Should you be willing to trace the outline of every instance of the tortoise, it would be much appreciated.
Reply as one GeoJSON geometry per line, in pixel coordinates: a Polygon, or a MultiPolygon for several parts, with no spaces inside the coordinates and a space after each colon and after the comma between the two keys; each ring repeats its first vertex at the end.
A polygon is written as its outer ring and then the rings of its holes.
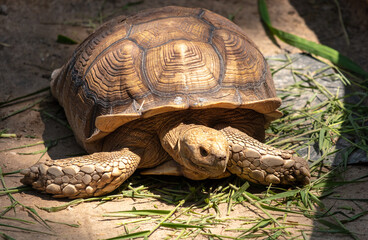
{"type": "Polygon", "coordinates": [[[271,74],[265,59],[257,47],[235,23],[206,9],[169,6],[144,11],[129,17],[119,16],[105,23],[79,45],[70,59],[63,67],[55,70],[51,77],[51,91],[63,108],[77,141],[89,155],[39,163],[21,171],[24,176],[21,182],[57,197],[79,198],[104,195],[116,189],[139,168],[143,168],[142,174],[149,174],[183,176],[195,180],[223,178],[233,174],[255,183],[267,185],[272,184],[302,185],[310,183],[310,174],[307,161],[289,150],[280,150],[264,144],[265,130],[270,122],[282,116],[277,109],[281,104],[281,99],[277,97],[271,74]]]}

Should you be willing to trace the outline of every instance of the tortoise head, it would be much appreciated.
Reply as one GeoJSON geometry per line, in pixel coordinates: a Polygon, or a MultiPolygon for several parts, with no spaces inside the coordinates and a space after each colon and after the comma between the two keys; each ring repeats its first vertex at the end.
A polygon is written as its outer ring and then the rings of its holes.
{"type": "Polygon", "coordinates": [[[229,145],[224,135],[220,132],[214,129],[204,126],[199,125],[190,128],[183,133],[179,139],[178,144],[178,154],[180,159],[177,159],[184,168],[182,170],[184,175],[189,178],[196,180],[208,178],[216,178],[226,171],[227,164],[229,157],[229,145]]]}

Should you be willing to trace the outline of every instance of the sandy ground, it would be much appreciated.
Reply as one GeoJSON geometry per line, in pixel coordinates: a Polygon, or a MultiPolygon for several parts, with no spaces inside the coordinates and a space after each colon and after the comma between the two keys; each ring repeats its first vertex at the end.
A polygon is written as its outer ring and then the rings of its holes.
{"type": "MultiPolygon", "coordinates": [[[[281,53],[293,53],[299,50],[279,42],[271,42],[260,21],[257,8],[257,1],[248,0],[194,1],[186,0],[170,1],[152,0],[126,8],[127,1],[114,0],[110,1],[42,1],[0,0],[0,103],[48,87],[51,71],[64,63],[72,53],[76,46],[56,43],[57,34],[63,34],[79,42],[89,35],[99,23],[118,15],[128,15],[144,9],[169,5],[178,5],[190,7],[204,7],[227,17],[234,16],[234,22],[243,28],[267,57],[281,53]]],[[[270,16],[274,26],[286,31],[333,47],[355,60],[368,71],[368,46],[366,45],[368,21],[367,16],[368,2],[364,0],[341,3],[344,22],[349,38],[349,45],[344,36],[334,1],[296,1],[278,0],[268,2],[270,16]]],[[[66,136],[49,149],[41,159],[56,159],[83,153],[82,149],[77,146],[69,129],[36,110],[42,110],[64,119],[63,112],[47,91],[25,101],[0,109],[0,117],[3,118],[13,112],[43,99],[42,104],[36,104],[33,108],[0,121],[0,130],[6,129],[10,133],[15,133],[18,137],[0,139],[0,150],[36,143],[43,140],[57,139],[66,136]]],[[[139,200],[126,198],[100,205],[96,202],[86,203],[55,213],[48,213],[44,211],[38,211],[42,217],[55,221],[80,224],[79,229],[57,224],[51,224],[55,236],[8,229],[0,226],[0,232],[4,232],[18,239],[101,239],[115,236],[124,233],[124,228],[117,226],[118,220],[102,218],[102,214],[110,211],[129,210],[134,206],[138,209],[151,209],[156,206],[160,209],[170,209],[174,207],[155,200],[139,200]]],[[[27,153],[45,149],[44,144],[29,148],[0,152],[0,166],[3,172],[10,172],[27,167],[38,161],[40,155],[22,155],[18,153],[27,153]]],[[[65,200],[55,200],[46,195],[33,192],[24,192],[13,196],[19,201],[28,206],[40,206],[49,207],[61,205],[65,200]]],[[[335,194],[355,198],[368,198],[366,182],[339,188],[335,194]]],[[[367,225],[368,221],[366,216],[346,225],[362,239],[366,239],[368,235],[367,225]]],[[[306,218],[297,217],[293,220],[313,226],[306,228],[313,232],[311,239],[329,238],[334,239],[346,239],[346,236],[334,235],[321,235],[313,230],[316,223],[306,218]]],[[[352,179],[366,174],[368,169],[366,165],[350,166],[344,179],[352,179]]],[[[348,214],[352,202],[328,200],[324,203],[348,214]]],[[[245,206],[238,205],[235,210],[231,212],[231,216],[258,214],[245,206]]],[[[6,186],[11,187],[20,186],[20,175],[12,175],[5,178],[6,186]]],[[[14,214],[13,210],[6,215],[26,219],[31,219],[20,207],[14,214]]],[[[3,210],[12,203],[7,196],[0,196],[0,206],[3,210]]],[[[229,226],[225,225],[212,231],[220,234],[229,226]]],[[[164,233],[157,231],[151,239],[161,239],[164,233]]],[[[38,223],[34,228],[43,231],[48,231],[38,223]]],[[[12,222],[0,219],[3,224],[12,222]]],[[[149,229],[153,226],[148,224],[143,227],[149,229]]]]}

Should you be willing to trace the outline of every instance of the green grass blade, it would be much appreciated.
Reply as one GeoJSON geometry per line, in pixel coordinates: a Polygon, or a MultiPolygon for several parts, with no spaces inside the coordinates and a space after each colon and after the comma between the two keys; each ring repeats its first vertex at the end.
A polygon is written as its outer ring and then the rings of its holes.
{"type": "Polygon", "coordinates": [[[298,192],[299,194],[301,190],[299,189],[294,189],[296,190],[285,191],[287,192],[282,192],[260,200],[257,202],[265,202],[278,199],[283,198],[292,197],[296,195],[298,192]]]}
{"type": "Polygon", "coordinates": [[[0,216],[1,219],[4,219],[16,221],[28,224],[35,224],[35,222],[32,222],[24,219],[16,218],[12,217],[0,216]]]}
{"type": "Polygon", "coordinates": [[[145,238],[150,231],[146,230],[148,231],[143,231],[132,233],[127,234],[111,238],[105,239],[108,240],[113,240],[128,239],[141,238],[145,238]]]}
{"type": "Polygon", "coordinates": [[[164,222],[160,224],[162,225],[160,226],[171,228],[177,229],[178,228],[204,228],[204,226],[198,225],[182,224],[176,223],[164,222]]]}
{"type": "Polygon", "coordinates": [[[170,213],[166,215],[162,221],[155,226],[147,235],[147,237],[148,237],[156,231],[161,225],[163,223],[171,217],[185,202],[185,200],[181,200],[174,209],[170,211],[170,213]]]}
{"type": "Polygon", "coordinates": [[[66,223],[62,222],[54,221],[47,219],[45,221],[52,223],[64,225],[75,228],[79,228],[80,226],[81,225],[75,224],[66,223]]]}
{"type": "Polygon", "coordinates": [[[259,7],[259,11],[262,19],[265,24],[272,34],[276,36],[281,40],[304,51],[311,53],[324,58],[330,61],[334,64],[340,67],[351,71],[365,78],[368,78],[368,72],[367,72],[349,58],[343,55],[339,52],[334,49],[327,46],[310,41],[289,33],[280,30],[273,27],[270,20],[265,0],[258,0],[259,7]]]}
{"type": "Polygon", "coordinates": [[[34,208],[28,206],[22,205],[22,206],[28,210],[33,214],[40,220],[45,224],[45,226],[49,228],[50,230],[51,228],[47,223],[37,212],[34,208]]]}
{"type": "Polygon", "coordinates": [[[277,211],[287,213],[302,214],[304,213],[297,211],[296,211],[280,208],[275,207],[263,204],[260,204],[261,207],[265,209],[273,211],[277,211]]]}
{"type": "Polygon", "coordinates": [[[342,223],[345,223],[354,221],[360,218],[361,217],[362,217],[368,214],[368,211],[364,211],[362,212],[357,214],[348,218],[348,219],[341,220],[342,223]]]}
{"type": "Polygon", "coordinates": [[[16,110],[8,115],[4,116],[5,117],[0,118],[0,121],[2,121],[17,114],[18,114],[30,109],[43,101],[45,99],[40,99],[36,101],[35,102],[24,107],[20,109],[16,110]]]}
{"type": "Polygon", "coordinates": [[[282,234],[282,231],[280,230],[278,231],[277,231],[272,235],[265,239],[266,240],[275,240],[279,238],[282,234]]]}
{"type": "Polygon", "coordinates": [[[170,213],[172,211],[166,210],[160,210],[154,209],[150,210],[149,209],[145,210],[138,210],[124,211],[108,212],[111,214],[123,214],[134,215],[143,216],[160,215],[166,215],[170,213]]]}
{"type": "Polygon", "coordinates": [[[76,199],[66,203],[59,206],[53,207],[42,207],[36,206],[40,209],[49,212],[55,212],[63,210],[70,206],[77,205],[84,202],[89,202],[94,201],[101,200],[105,197],[91,197],[93,198],[81,199],[76,199]]]}
{"type": "Polygon", "coordinates": [[[4,239],[9,240],[16,240],[16,239],[11,237],[8,235],[4,233],[0,232],[0,237],[1,235],[4,239]]]}
{"type": "Polygon", "coordinates": [[[243,192],[246,191],[249,187],[250,186],[249,182],[246,182],[233,194],[232,199],[235,200],[239,197],[242,196],[243,192]]]}
{"type": "Polygon", "coordinates": [[[5,227],[16,229],[24,231],[33,232],[40,233],[48,235],[55,235],[50,233],[49,233],[36,230],[28,228],[26,228],[15,226],[4,224],[0,223],[0,226],[5,227]]]}
{"type": "Polygon", "coordinates": [[[8,133],[0,133],[0,138],[15,138],[18,136],[16,134],[8,133]]]}
{"type": "Polygon", "coordinates": [[[261,228],[263,228],[267,226],[272,223],[272,219],[263,219],[257,223],[253,226],[245,231],[240,235],[239,234],[238,238],[241,238],[245,236],[247,234],[245,233],[256,231],[261,228]]]}
{"type": "Polygon", "coordinates": [[[4,102],[0,102],[0,106],[7,104],[5,105],[7,105],[16,101],[27,98],[28,97],[36,95],[42,92],[48,91],[50,88],[51,87],[47,87],[43,88],[32,93],[24,95],[25,96],[18,97],[4,102]]]}

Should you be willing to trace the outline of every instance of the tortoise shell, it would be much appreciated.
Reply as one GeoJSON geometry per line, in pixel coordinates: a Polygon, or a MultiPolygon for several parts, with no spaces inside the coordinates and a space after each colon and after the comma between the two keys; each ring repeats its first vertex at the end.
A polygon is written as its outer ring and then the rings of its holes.
{"type": "Polygon", "coordinates": [[[208,10],[179,7],[165,7],[163,8],[147,10],[130,17],[117,17],[101,26],[78,47],[67,64],[53,73],[51,86],[52,92],[64,108],[69,122],[79,143],[88,150],[88,145],[104,137],[126,123],[141,118],[146,118],[163,113],[188,109],[225,108],[244,108],[254,110],[265,115],[269,121],[279,117],[281,113],[276,110],[281,104],[281,100],[277,98],[273,81],[267,64],[263,56],[255,45],[244,33],[242,29],[227,19],[208,10]]]}

